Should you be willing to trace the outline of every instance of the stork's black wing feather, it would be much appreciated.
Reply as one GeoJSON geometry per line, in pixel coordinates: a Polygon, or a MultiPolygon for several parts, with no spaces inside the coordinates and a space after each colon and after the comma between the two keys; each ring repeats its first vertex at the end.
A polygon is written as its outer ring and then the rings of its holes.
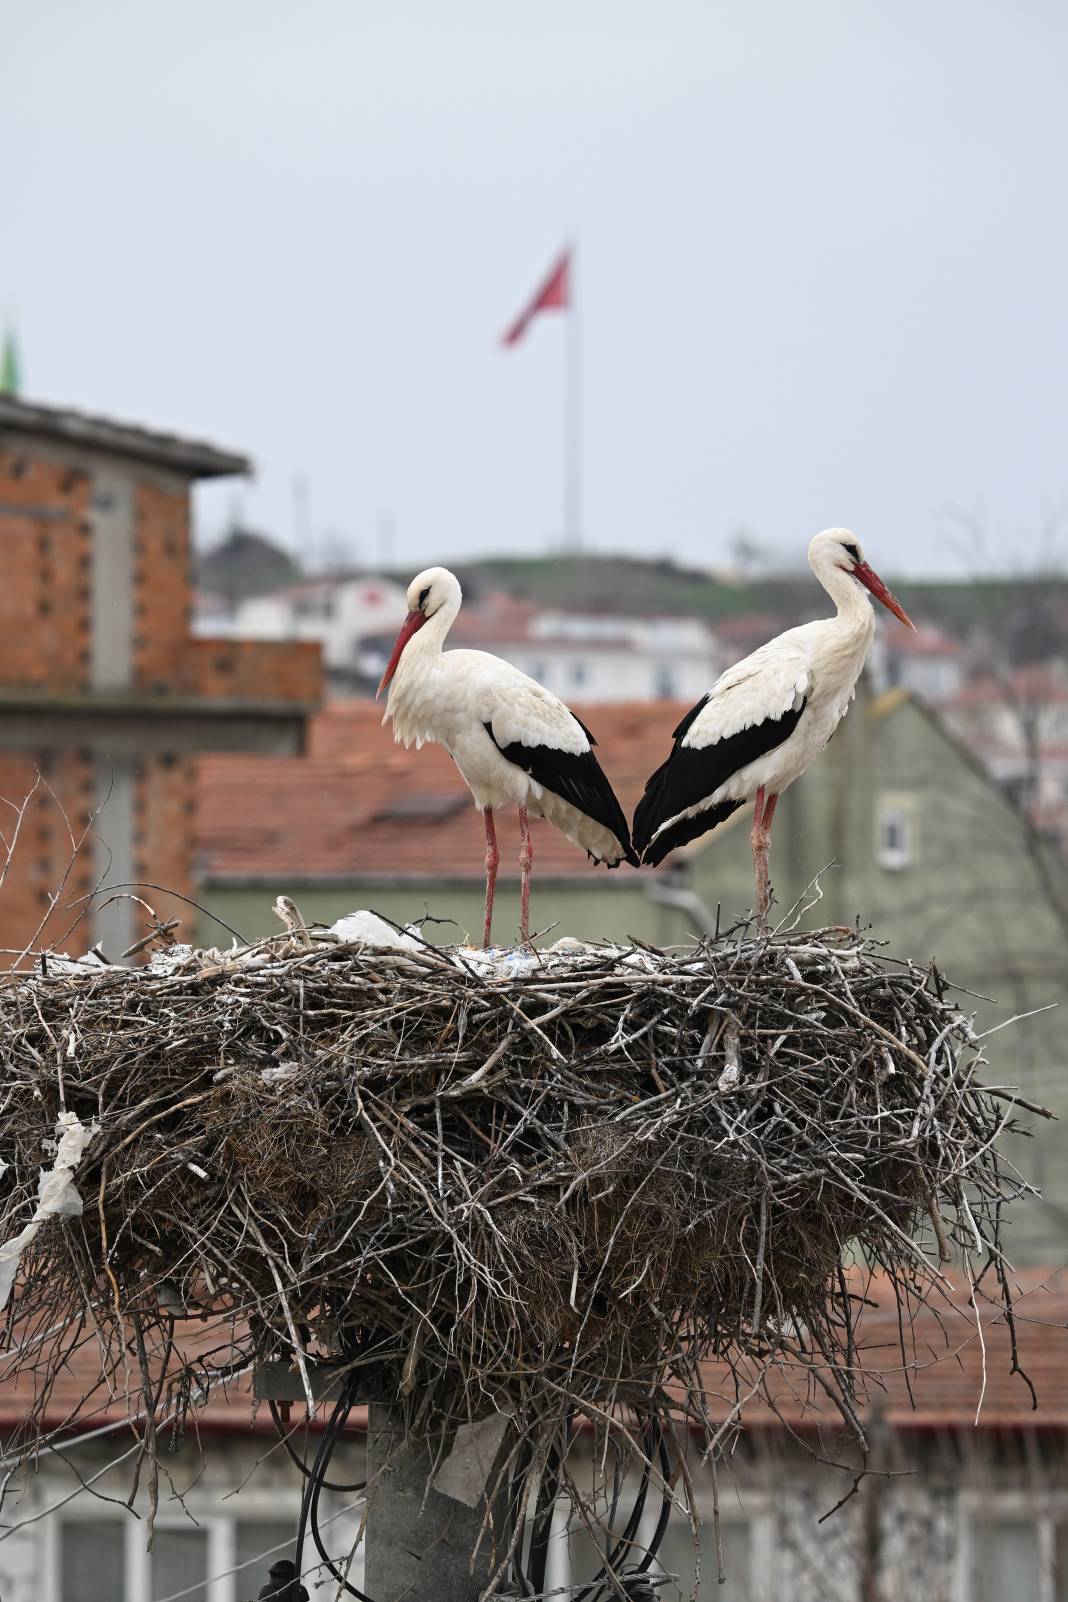
{"type": "Polygon", "coordinates": [[[644,865],[656,865],[674,848],[712,829],[742,803],[726,801],[704,808],[699,814],[657,834],[664,824],[688,809],[707,801],[732,774],[782,744],[794,731],[808,701],[774,719],[767,719],[700,749],[683,744],[685,736],[708,700],[707,695],[684,717],[674,732],[675,746],[666,761],[650,777],[633,819],[633,844],[644,865]]]}
{"type": "MultiPolygon", "coordinates": [[[[570,753],[545,745],[529,746],[517,741],[502,745],[494,736],[491,724],[487,722],[484,726],[504,758],[519,767],[543,787],[611,832],[619,842],[622,857],[636,867],[638,862],[631,845],[630,832],[624,813],[592,749],[581,753],[570,753]]],[[[592,745],[593,737],[584,729],[592,745]]]]}

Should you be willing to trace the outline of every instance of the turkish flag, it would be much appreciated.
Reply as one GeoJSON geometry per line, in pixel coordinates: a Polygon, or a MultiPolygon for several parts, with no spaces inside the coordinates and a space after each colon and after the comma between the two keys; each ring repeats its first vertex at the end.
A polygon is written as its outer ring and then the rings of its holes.
{"type": "Polygon", "coordinates": [[[567,246],[556,261],[547,277],[528,304],[502,336],[501,343],[506,346],[514,346],[522,338],[533,318],[542,311],[568,308],[571,304],[570,289],[571,249],[567,246]]]}

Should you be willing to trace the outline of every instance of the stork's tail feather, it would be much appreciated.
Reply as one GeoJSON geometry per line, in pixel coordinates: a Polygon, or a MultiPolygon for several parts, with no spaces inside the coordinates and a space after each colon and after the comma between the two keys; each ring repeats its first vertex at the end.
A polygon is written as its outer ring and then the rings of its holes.
{"type": "Polygon", "coordinates": [[[643,866],[656,866],[672,851],[711,830],[746,803],[728,799],[702,811],[691,817],[682,818],[660,830],[642,850],[641,861],[643,866]]]}
{"type": "Polygon", "coordinates": [[[666,774],[671,761],[671,756],[653,773],[647,782],[644,792],[635,810],[631,830],[632,844],[639,857],[644,861],[644,853],[663,818],[659,816],[659,805],[663,796],[666,774]]]}
{"type": "MultiPolygon", "coordinates": [[[[621,859],[636,867],[640,864],[632,846],[628,824],[618,800],[592,749],[572,753],[552,746],[528,746],[519,741],[502,744],[494,735],[492,723],[486,722],[484,727],[503,757],[531,776],[547,791],[605,829],[619,845],[618,860],[607,864],[616,867],[621,859]]],[[[594,859],[608,862],[607,856],[594,859]]]]}

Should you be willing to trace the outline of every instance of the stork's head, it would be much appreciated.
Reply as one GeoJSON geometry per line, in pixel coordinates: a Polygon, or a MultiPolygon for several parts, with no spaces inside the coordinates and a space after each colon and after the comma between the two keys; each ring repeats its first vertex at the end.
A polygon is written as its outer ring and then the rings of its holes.
{"type": "Polygon", "coordinates": [[[809,544],[808,559],[815,575],[834,596],[838,572],[844,572],[858,585],[863,587],[894,615],[911,628],[916,627],[885,583],[867,562],[860,544],[855,535],[848,529],[832,528],[817,534],[809,544]]]}
{"type": "Polygon", "coordinates": [[[438,613],[442,613],[446,628],[458,612],[462,597],[461,587],[454,574],[442,567],[433,567],[423,571],[412,580],[407,591],[408,613],[399,633],[390,659],[376,693],[376,699],[388,685],[395,673],[405,647],[414,634],[438,613]]]}

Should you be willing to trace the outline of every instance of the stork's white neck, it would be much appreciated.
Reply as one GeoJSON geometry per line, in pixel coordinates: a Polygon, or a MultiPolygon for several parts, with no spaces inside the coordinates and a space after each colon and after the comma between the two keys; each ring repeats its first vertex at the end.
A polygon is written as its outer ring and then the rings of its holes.
{"type": "Polygon", "coordinates": [[[814,574],[836,606],[838,618],[843,624],[855,628],[865,628],[874,623],[873,610],[867,591],[849,572],[837,564],[820,562],[819,566],[813,565],[814,574]]]}
{"type": "Polygon", "coordinates": [[[396,677],[400,678],[403,673],[441,654],[444,642],[458,613],[460,606],[460,597],[448,596],[407,643],[397,667],[396,677]]]}

